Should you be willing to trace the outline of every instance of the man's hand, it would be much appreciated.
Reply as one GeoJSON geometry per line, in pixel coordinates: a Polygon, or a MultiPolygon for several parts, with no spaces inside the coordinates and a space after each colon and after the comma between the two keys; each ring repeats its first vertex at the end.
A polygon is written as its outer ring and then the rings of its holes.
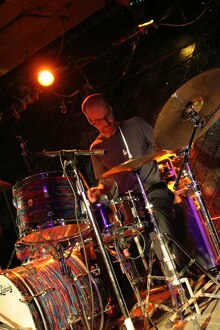
{"type": "Polygon", "coordinates": [[[115,181],[111,178],[110,178],[103,180],[99,180],[98,186],[92,187],[87,191],[88,198],[91,203],[95,203],[95,202],[99,201],[101,196],[109,192],[112,188],[115,183],[115,181]]]}
{"type": "Polygon", "coordinates": [[[95,203],[95,202],[99,201],[100,198],[103,193],[103,189],[101,189],[98,187],[94,187],[90,188],[87,192],[88,198],[91,203],[95,203]]]}

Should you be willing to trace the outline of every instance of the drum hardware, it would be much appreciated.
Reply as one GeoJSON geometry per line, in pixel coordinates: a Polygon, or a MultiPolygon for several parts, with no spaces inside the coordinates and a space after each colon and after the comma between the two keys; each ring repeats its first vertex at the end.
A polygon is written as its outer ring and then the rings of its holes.
{"type": "MultiPolygon", "coordinates": [[[[114,214],[115,214],[116,224],[117,222],[119,226],[122,226],[122,222],[123,218],[122,215],[118,210],[116,206],[116,204],[115,200],[112,200],[110,201],[112,206],[113,206],[114,214]]],[[[111,226],[112,228],[112,225],[111,226]]]]}
{"type": "MultiPolygon", "coordinates": [[[[162,259],[163,271],[165,275],[164,279],[168,282],[168,286],[176,305],[176,309],[181,319],[185,319],[183,313],[179,312],[182,305],[187,304],[188,306],[188,302],[185,291],[182,284],[183,280],[180,279],[179,274],[176,269],[174,261],[175,256],[171,254],[170,250],[163,234],[160,232],[154,212],[154,207],[149,201],[139,174],[139,170],[138,169],[142,166],[148,161],[159,158],[168,152],[156,152],[149,155],[143,156],[135,159],[131,159],[121,164],[116,166],[103,174],[101,178],[106,178],[114,174],[120,173],[126,171],[133,171],[136,176],[145,204],[145,208],[150,216],[150,220],[153,226],[154,238],[151,237],[152,241],[157,240],[159,244],[160,250],[162,254],[162,259]],[[176,298],[178,293],[178,299],[176,298]]],[[[147,318],[147,304],[145,308],[144,318],[147,318]]],[[[193,313],[191,309],[190,311],[192,319],[194,319],[193,313]]],[[[148,300],[146,297],[146,303],[148,300]]]]}
{"type": "Polygon", "coordinates": [[[68,325],[73,325],[79,323],[81,321],[81,317],[77,316],[79,315],[73,314],[70,316],[68,316],[68,325]]]}
{"type": "Polygon", "coordinates": [[[38,297],[42,295],[44,296],[47,292],[53,291],[56,289],[52,288],[49,287],[40,292],[36,294],[28,296],[26,296],[22,299],[19,299],[20,302],[24,303],[28,303],[34,298],[38,297]]]}
{"type": "MultiPolygon", "coordinates": [[[[212,239],[216,250],[216,255],[213,256],[213,263],[216,259],[216,256],[220,256],[220,241],[215,228],[211,220],[211,217],[205,205],[199,185],[199,184],[195,179],[189,163],[189,156],[192,146],[192,144],[196,136],[198,137],[198,134],[201,134],[201,130],[206,129],[206,123],[204,127],[205,118],[207,118],[207,114],[203,119],[199,113],[203,105],[203,100],[201,100],[199,106],[199,111],[193,101],[189,103],[184,107],[182,105],[182,109],[180,117],[184,115],[183,127],[185,124],[185,122],[192,122],[194,126],[193,127],[191,136],[189,137],[189,141],[183,152],[184,157],[179,171],[178,175],[174,184],[174,190],[178,189],[179,182],[186,165],[186,172],[183,174],[188,177],[190,181],[187,188],[191,190],[194,195],[198,204],[207,228],[212,239]],[[199,128],[199,133],[197,133],[199,128]]],[[[213,76],[216,78],[216,71],[211,69],[213,76]]],[[[181,100],[179,95],[178,97],[178,90],[174,97],[181,100]]],[[[220,70],[217,70],[218,74],[220,74],[220,70]]],[[[211,118],[217,113],[217,109],[215,113],[211,118]]],[[[219,101],[220,104],[220,98],[219,101]]]]}
{"type": "Polygon", "coordinates": [[[135,236],[134,239],[135,242],[140,256],[144,267],[147,272],[148,268],[148,264],[144,255],[144,248],[143,250],[140,244],[140,241],[138,236],[135,236]]]}
{"type": "MultiPolygon", "coordinates": [[[[220,68],[206,71],[196,76],[187,82],[174,93],[168,100],[162,109],[156,121],[154,132],[155,142],[158,147],[168,150],[176,150],[181,147],[186,146],[184,150],[184,155],[180,170],[174,184],[174,189],[177,190],[181,176],[186,165],[187,177],[191,180],[187,188],[195,197],[198,203],[202,215],[215,249],[213,256],[216,261],[220,251],[220,242],[202,197],[198,182],[195,179],[190,167],[188,158],[194,140],[205,133],[217,120],[220,114],[220,68]]],[[[218,282],[212,277],[210,281],[210,285],[214,283],[219,286],[218,282]]],[[[198,324],[194,320],[194,325],[196,329],[200,328],[198,324]]],[[[200,292],[200,296],[206,296],[203,289],[203,293],[200,292]]],[[[186,301],[189,306],[192,299],[186,301]]],[[[182,311],[184,310],[186,304],[183,304],[182,311]]],[[[173,319],[177,316],[175,312],[173,319]]],[[[217,295],[215,298],[219,298],[217,295]]],[[[195,299],[192,301],[195,303],[195,299]]]]}
{"type": "MultiPolygon", "coordinates": [[[[111,249],[118,245],[118,242],[122,243],[123,242],[125,248],[123,249],[123,253],[125,257],[130,259],[132,260],[136,259],[141,258],[142,263],[146,271],[148,270],[148,266],[144,253],[146,247],[145,240],[141,232],[135,228],[131,228],[131,234],[129,235],[125,235],[126,230],[130,227],[122,227],[117,229],[114,236],[114,246],[111,246],[111,249]],[[131,257],[130,254],[130,250],[129,250],[133,239],[134,241],[136,246],[139,254],[137,257],[131,257]],[[143,243],[143,247],[141,246],[140,241],[140,236],[142,239],[143,243]]],[[[116,254],[112,253],[113,256],[117,256],[117,252],[116,254]]]]}
{"type": "MultiPolygon", "coordinates": [[[[190,143],[189,145],[186,149],[186,153],[183,162],[183,166],[186,166],[186,174],[189,179],[191,183],[187,185],[189,196],[193,197],[194,201],[197,205],[197,208],[201,214],[204,222],[205,222],[205,224],[204,228],[207,230],[216,251],[215,252],[210,250],[209,252],[212,257],[213,263],[216,267],[216,261],[219,257],[220,253],[220,241],[217,232],[211,219],[211,217],[207,209],[204,201],[202,195],[199,185],[198,181],[196,181],[193,173],[191,170],[190,165],[188,159],[188,155],[191,148],[190,143]]],[[[178,187],[179,178],[179,174],[175,183],[175,188],[178,187]]]]}
{"type": "Polygon", "coordinates": [[[135,264],[134,266],[133,260],[129,259],[130,254],[129,249],[127,245],[126,241],[123,237],[122,239],[119,239],[119,240],[115,246],[117,258],[120,264],[122,271],[127,277],[134,292],[137,300],[138,304],[142,311],[142,315],[144,315],[144,307],[142,299],[140,295],[139,289],[139,285],[141,281],[137,270],[135,264]]]}
{"type": "MultiPolygon", "coordinates": [[[[169,288],[176,305],[176,308],[181,319],[185,319],[183,313],[179,312],[180,306],[187,303],[187,298],[182,284],[183,280],[179,277],[174,260],[175,256],[171,254],[169,247],[165,239],[165,235],[161,233],[158,225],[156,217],[154,213],[154,207],[149,201],[139,174],[138,170],[134,170],[135,173],[140,186],[141,191],[144,199],[146,209],[150,217],[150,220],[153,225],[153,228],[155,235],[154,239],[152,240],[152,244],[154,247],[154,241],[157,240],[162,254],[162,261],[163,271],[165,276],[164,278],[168,283],[169,288]],[[178,299],[177,297],[178,294],[178,299]]],[[[193,320],[194,317],[191,309],[190,312],[193,320]]],[[[148,304],[148,297],[146,301],[148,304]]],[[[188,281],[188,279],[185,280],[188,281]]],[[[188,289],[188,284],[187,287],[188,289]]]]}
{"type": "Polygon", "coordinates": [[[89,218],[96,238],[97,243],[99,247],[108,273],[117,299],[123,315],[125,320],[124,323],[125,327],[130,330],[134,330],[133,322],[132,321],[129,315],[128,309],[121,291],[112,265],[108,254],[107,253],[104,243],[102,239],[101,233],[97,224],[96,221],[91,205],[89,201],[82,181],[77,168],[74,162],[72,162],[73,173],[74,173],[76,179],[76,183],[77,189],[80,193],[80,195],[82,198],[84,202],[87,212],[89,218]]]}
{"type": "MultiPolygon", "coordinates": [[[[190,235],[190,239],[188,243],[186,243],[186,249],[192,250],[194,246],[195,248],[193,256],[206,270],[208,269],[212,272],[218,272],[217,268],[220,262],[220,258],[216,250],[208,228],[204,219],[201,209],[200,205],[194,192],[192,186],[192,181],[189,176],[187,170],[183,168],[182,174],[183,175],[179,174],[180,180],[177,188],[175,188],[179,190],[174,190],[173,187],[177,179],[177,175],[179,171],[182,160],[184,155],[184,151],[182,151],[179,157],[169,158],[171,167],[176,167],[174,166],[178,164],[175,177],[172,178],[172,182],[167,179],[168,183],[168,187],[175,193],[175,204],[180,202],[181,209],[185,210],[187,216],[185,217],[184,222],[184,228],[186,231],[186,235],[189,234],[190,235]],[[178,162],[177,164],[176,159],[178,162]]],[[[163,160],[159,160],[159,164],[163,165],[163,160]]],[[[167,173],[171,173],[170,169],[167,173]]],[[[165,158],[166,164],[168,163],[165,158]]],[[[213,219],[211,219],[212,224],[213,219]]]]}
{"type": "Polygon", "coordinates": [[[129,190],[127,193],[127,194],[129,197],[129,199],[132,205],[131,208],[132,213],[135,220],[134,223],[135,223],[135,227],[138,228],[143,229],[144,226],[142,221],[141,220],[140,216],[137,210],[137,208],[135,204],[133,194],[132,196],[132,191],[129,190]]]}
{"type": "MultiPolygon", "coordinates": [[[[186,285],[186,288],[188,293],[187,302],[182,305],[180,309],[181,312],[184,312],[189,306],[193,305],[196,312],[195,317],[201,316],[201,314],[197,301],[200,297],[205,297],[209,298],[220,299],[220,295],[215,293],[216,291],[215,289],[214,293],[205,292],[213,286],[213,284],[220,290],[219,274],[212,275],[202,267],[200,263],[195,260],[174,238],[169,235],[165,233],[165,236],[168,236],[170,240],[172,240],[181,251],[188,257],[189,261],[187,265],[179,272],[180,279],[182,283],[186,285]],[[200,290],[193,292],[188,280],[186,277],[182,278],[185,272],[190,269],[190,268],[194,263],[200,270],[209,280],[204,284],[200,290]]],[[[171,317],[168,322],[167,326],[173,323],[178,315],[178,311],[176,311],[171,317]]],[[[194,319],[188,316],[184,319],[187,321],[193,320],[194,324],[195,330],[201,329],[200,328],[194,319]]],[[[167,306],[160,305],[162,306],[157,306],[162,309],[167,310],[167,306]]],[[[151,272],[152,270],[152,264],[150,261],[149,265],[149,269],[151,265],[151,272]]],[[[155,278],[153,275],[151,278],[155,278]]],[[[150,260],[152,258],[152,254],[151,256],[150,260]]]]}
{"type": "Polygon", "coordinates": [[[58,249],[58,260],[60,268],[61,274],[63,275],[68,274],[69,276],[69,270],[70,270],[67,266],[64,254],[65,250],[63,246],[61,244],[58,249]]]}
{"type": "MultiPolygon", "coordinates": [[[[142,234],[136,231],[136,233],[133,238],[137,238],[138,242],[137,247],[139,246],[138,252],[140,253],[139,256],[132,257],[130,248],[131,246],[131,236],[126,237],[124,234],[124,227],[122,227],[118,236],[114,241],[114,246],[111,246],[111,249],[115,248],[115,253],[110,253],[116,258],[115,262],[119,262],[121,269],[122,273],[125,274],[128,280],[135,295],[136,299],[136,303],[134,302],[133,306],[130,313],[136,308],[140,308],[141,314],[143,318],[144,324],[144,328],[148,328],[151,326],[155,326],[151,318],[151,317],[145,309],[145,302],[142,297],[140,292],[140,288],[143,284],[143,279],[138,270],[133,260],[140,258],[144,258],[145,264],[142,259],[146,271],[147,266],[147,262],[144,256],[145,244],[144,238],[143,237],[144,245],[143,249],[140,245],[140,241],[139,236],[142,236],[142,234]]],[[[137,317],[134,313],[133,317],[137,317]]],[[[133,231],[135,232],[135,228],[133,231]]]]}

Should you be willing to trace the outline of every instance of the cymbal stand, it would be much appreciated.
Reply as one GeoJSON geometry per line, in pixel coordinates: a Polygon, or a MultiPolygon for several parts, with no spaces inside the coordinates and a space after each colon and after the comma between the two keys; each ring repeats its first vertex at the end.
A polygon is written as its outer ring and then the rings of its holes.
{"type": "MultiPolygon", "coordinates": [[[[117,240],[115,235],[114,240],[114,246],[116,253],[116,258],[120,264],[121,269],[123,274],[125,274],[128,280],[135,295],[137,301],[135,305],[139,307],[140,308],[144,323],[144,325],[148,330],[150,323],[153,327],[155,325],[154,324],[149,315],[145,309],[145,303],[142,298],[140,292],[140,287],[139,287],[142,279],[141,278],[139,274],[135,264],[133,258],[131,258],[130,249],[127,237],[124,237],[124,231],[122,226],[118,234],[117,240]]],[[[142,251],[141,246],[139,251],[140,255],[143,254],[143,249],[142,251]]],[[[134,238],[137,237],[136,235],[134,238]]]]}
{"type": "MultiPolygon", "coordinates": [[[[150,217],[150,220],[153,226],[153,230],[155,235],[154,239],[152,241],[152,245],[154,245],[154,241],[157,240],[159,244],[160,250],[162,254],[162,262],[163,270],[165,277],[160,277],[168,282],[168,286],[175,303],[176,307],[176,312],[182,320],[186,319],[183,314],[181,310],[181,306],[187,305],[191,312],[191,318],[189,317],[187,318],[193,320],[196,330],[200,328],[198,323],[193,314],[187,299],[185,291],[183,287],[183,283],[185,284],[187,289],[190,296],[192,296],[192,291],[191,287],[187,278],[181,278],[177,271],[176,266],[174,262],[174,257],[171,253],[169,249],[168,245],[164,237],[164,234],[160,232],[159,226],[158,226],[153,205],[149,201],[142,182],[139,174],[139,170],[137,168],[134,172],[137,178],[143,197],[146,209],[150,217]]],[[[194,306],[196,311],[198,311],[198,306],[195,302],[194,306]]],[[[148,295],[146,298],[146,302],[148,302],[148,295]]],[[[149,287],[147,291],[149,292],[149,287]]]]}
{"type": "Polygon", "coordinates": [[[72,166],[73,172],[76,179],[76,183],[77,189],[82,198],[86,208],[87,212],[89,218],[98,244],[105,264],[107,270],[118,302],[124,317],[124,324],[127,330],[135,330],[133,323],[129,315],[129,312],[123,296],[112,265],[108,254],[102,239],[101,233],[99,228],[92,210],[91,205],[84,188],[83,183],[80,176],[77,168],[74,161],[71,165],[72,166]]]}
{"type": "Polygon", "coordinates": [[[218,235],[211,219],[211,217],[207,209],[204,201],[202,195],[199,184],[195,179],[194,175],[190,167],[189,160],[189,155],[196,132],[197,128],[201,128],[203,123],[202,122],[199,114],[192,109],[191,110],[190,116],[186,119],[194,122],[194,128],[188,145],[185,147],[183,160],[176,180],[174,184],[174,189],[177,190],[179,182],[186,165],[187,172],[187,176],[190,180],[191,184],[189,186],[194,194],[199,206],[201,213],[206,224],[206,228],[207,228],[212,239],[214,246],[216,250],[216,256],[213,256],[213,263],[217,255],[219,258],[220,252],[220,241],[218,235]]]}

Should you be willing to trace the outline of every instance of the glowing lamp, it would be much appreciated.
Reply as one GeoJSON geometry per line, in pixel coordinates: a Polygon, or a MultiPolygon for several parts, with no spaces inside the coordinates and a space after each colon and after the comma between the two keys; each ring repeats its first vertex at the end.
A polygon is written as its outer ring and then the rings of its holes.
{"type": "Polygon", "coordinates": [[[196,46],[196,43],[194,43],[184,48],[180,51],[180,55],[184,60],[184,58],[188,58],[192,57],[196,46]]]}
{"type": "Polygon", "coordinates": [[[38,81],[40,85],[45,86],[49,86],[53,84],[54,80],[54,76],[50,71],[46,70],[39,72],[38,77],[38,81]]]}

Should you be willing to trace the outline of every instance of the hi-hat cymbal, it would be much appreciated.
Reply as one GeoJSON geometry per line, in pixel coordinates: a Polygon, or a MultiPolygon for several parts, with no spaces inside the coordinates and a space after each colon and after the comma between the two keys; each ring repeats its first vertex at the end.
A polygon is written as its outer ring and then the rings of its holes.
{"type": "Polygon", "coordinates": [[[0,180],[0,192],[3,192],[11,188],[12,186],[10,183],[6,182],[0,180]]]}
{"type": "Polygon", "coordinates": [[[146,163],[152,160],[156,160],[167,153],[166,151],[159,151],[146,155],[136,158],[131,159],[127,161],[116,166],[102,174],[101,178],[105,179],[115,174],[118,174],[124,172],[130,172],[139,168],[140,168],[146,163]]]}
{"type": "Polygon", "coordinates": [[[189,104],[193,105],[195,112],[199,114],[200,118],[201,128],[197,128],[196,133],[193,140],[195,140],[206,132],[220,117],[220,68],[216,68],[204,72],[196,76],[187,82],[172,95],[165,104],[160,113],[155,124],[154,135],[156,145],[160,148],[165,150],[178,149],[188,145],[192,134],[195,123],[188,118],[187,119],[189,104]]]}

